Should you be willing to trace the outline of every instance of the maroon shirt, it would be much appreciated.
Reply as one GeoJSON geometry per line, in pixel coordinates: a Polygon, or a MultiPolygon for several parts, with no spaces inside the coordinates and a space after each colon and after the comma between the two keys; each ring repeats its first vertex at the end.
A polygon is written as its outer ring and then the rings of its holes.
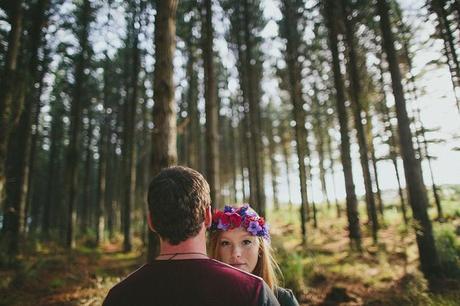
{"type": "Polygon", "coordinates": [[[104,301],[103,306],[214,306],[232,306],[279,305],[272,292],[261,278],[244,272],[212,259],[189,259],[183,260],[157,261],[143,266],[112,288],[104,301]]]}

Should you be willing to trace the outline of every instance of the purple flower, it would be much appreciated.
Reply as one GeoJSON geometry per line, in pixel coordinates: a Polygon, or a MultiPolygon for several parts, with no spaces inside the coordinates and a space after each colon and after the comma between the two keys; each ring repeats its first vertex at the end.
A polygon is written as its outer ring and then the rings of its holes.
{"type": "Polygon", "coordinates": [[[262,230],[262,228],[257,221],[251,221],[248,226],[247,231],[251,233],[251,234],[256,236],[258,233],[258,232],[262,230]]]}
{"type": "Polygon", "coordinates": [[[239,210],[239,212],[238,212],[241,217],[245,217],[246,215],[247,209],[248,211],[249,205],[247,204],[243,205],[239,210]]]}
{"type": "Polygon", "coordinates": [[[257,213],[251,208],[248,207],[248,208],[245,213],[246,216],[251,217],[259,217],[257,213]]]}
{"type": "Polygon", "coordinates": [[[230,224],[226,224],[222,222],[222,219],[219,219],[217,226],[218,229],[225,231],[229,228],[230,224]]]}
{"type": "Polygon", "coordinates": [[[224,213],[228,213],[226,212],[232,213],[234,212],[234,208],[230,206],[225,206],[224,209],[224,213]]]}
{"type": "Polygon", "coordinates": [[[264,238],[268,240],[270,239],[269,232],[268,233],[268,228],[265,226],[264,226],[260,228],[262,229],[257,232],[257,236],[263,237],[264,238]]]}

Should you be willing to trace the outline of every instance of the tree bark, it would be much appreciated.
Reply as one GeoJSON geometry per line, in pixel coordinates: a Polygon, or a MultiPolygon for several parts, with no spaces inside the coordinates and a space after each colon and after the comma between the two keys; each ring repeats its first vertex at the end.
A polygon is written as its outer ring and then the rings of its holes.
{"type": "MultiPolygon", "coordinates": [[[[2,89],[0,93],[0,160],[0,203],[3,203],[5,179],[5,165],[7,154],[7,148],[12,128],[17,122],[18,117],[14,118],[13,114],[18,116],[22,107],[18,102],[15,106],[16,111],[13,110],[14,96],[17,89],[15,85],[18,75],[19,69],[18,64],[18,60],[20,52],[21,37],[23,25],[23,15],[22,0],[16,0],[13,5],[10,19],[11,21],[11,28],[8,39],[8,48],[6,56],[5,65],[1,77],[2,89]]],[[[17,214],[17,211],[11,210],[5,213],[17,214]]]]}
{"type": "Polygon", "coordinates": [[[9,248],[11,254],[16,254],[18,251],[19,236],[25,232],[26,213],[25,196],[27,192],[27,187],[26,180],[28,160],[27,160],[30,150],[30,145],[31,127],[33,104],[39,100],[34,100],[36,89],[30,83],[34,85],[38,76],[37,70],[38,66],[38,51],[42,36],[42,31],[45,19],[45,13],[47,6],[47,0],[40,0],[34,8],[33,13],[34,21],[31,25],[29,31],[29,38],[28,53],[24,52],[25,62],[28,67],[18,79],[18,84],[19,92],[16,96],[17,105],[24,105],[24,109],[20,113],[16,128],[11,131],[11,137],[8,144],[6,168],[6,172],[7,182],[5,188],[5,224],[11,230],[12,238],[9,248]]]}
{"type": "Polygon", "coordinates": [[[290,158],[291,154],[290,147],[290,139],[288,134],[286,130],[282,124],[282,130],[280,131],[281,137],[281,143],[284,162],[284,164],[286,172],[286,181],[288,189],[288,205],[291,210],[292,206],[291,184],[291,169],[290,158]]]}
{"type": "Polygon", "coordinates": [[[370,117],[369,111],[366,112],[367,130],[367,134],[366,138],[368,139],[369,143],[369,148],[373,170],[373,177],[375,182],[376,192],[375,194],[376,196],[378,210],[381,216],[381,217],[383,221],[384,215],[384,206],[381,194],[381,191],[380,184],[378,176],[377,159],[375,153],[375,149],[373,141],[371,115],[370,117]]]}
{"type": "Polygon", "coordinates": [[[355,192],[355,186],[353,181],[352,164],[350,153],[350,144],[348,124],[348,117],[345,104],[344,86],[340,66],[337,35],[338,35],[337,26],[337,17],[335,13],[338,9],[334,0],[327,0],[325,9],[329,40],[329,46],[332,56],[332,66],[334,78],[334,82],[336,91],[336,106],[338,114],[341,138],[341,157],[345,181],[346,193],[346,199],[347,215],[349,227],[349,237],[351,241],[351,245],[359,250],[361,249],[361,235],[359,223],[359,217],[357,207],[357,200],[355,192]]]}
{"type": "Polygon", "coordinates": [[[425,129],[423,123],[421,119],[421,113],[420,108],[416,105],[418,98],[415,80],[414,74],[413,76],[412,71],[412,60],[410,55],[407,41],[404,41],[403,44],[404,55],[408,65],[409,75],[409,82],[412,86],[409,90],[412,95],[412,109],[414,125],[417,128],[416,119],[420,126],[420,130],[417,132],[416,130],[416,138],[418,147],[419,155],[419,159],[422,160],[424,155],[428,163],[432,185],[432,189],[436,207],[437,208],[438,216],[437,215],[438,220],[443,220],[443,212],[440,198],[437,186],[435,182],[431,161],[432,157],[429,155],[428,144],[425,133],[425,129]],[[424,152],[422,154],[422,147],[424,152]],[[421,140],[418,140],[420,136],[421,140]]]}
{"type": "Polygon", "coordinates": [[[316,84],[317,83],[313,83],[313,90],[314,92],[312,100],[313,104],[312,108],[313,112],[314,127],[313,128],[315,136],[316,142],[316,150],[318,154],[319,162],[320,180],[322,193],[323,197],[326,201],[328,210],[330,209],[331,205],[327,191],[326,178],[325,159],[324,144],[325,140],[325,136],[324,132],[325,130],[322,121],[321,114],[320,110],[321,106],[317,95],[318,91],[316,84]]]}
{"type": "Polygon", "coordinates": [[[341,218],[341,211],[339,201],[337,195],[336,185],[335,180],[335,163],[332,151],[332,141],[330,135],[327,135],[327,149],[329,157],[330,163],[330,173],[332,181],[333,188],[335,201],[336,208],[337,218],[341,218]]]}
{"type": "Polygon", "coordinates": [[[65,184],[67,192],[67,217],[66,246],[69,250],[75,247],[76,202],[77,198],[78,163],[80,152],[79,143],[80,145],[82,101],[82,96],[86,77],[84,71],[89,60],[88,56],[89,44],[88,38],[89,34],[89,28],[91,9],[92,11],[90,0],[83,0],[81,10],[82,10],[80,23],[81,27],[77,34],[80,46],[80,52],[77,56],[75,64],[75,81],[72,96],[72,101],[70,117],[70,125],[69,146],[66,158],[66,166],[67,168],[65,180],[65,184]]]}
{"type": "Polygon", "coordinates": [[[380,17],[380,25],[383,41],[383,48],[386,54],[392,80],[392,85],[396,108],[396,113],[398,122],[400,147],[404,165],[406,181],[410,203],[416,223],[416,239],[419,251],[422,272],[432,285],[435,278],[441,276],[441,270],[434,240],[431,222],[427,214],[428,200],[422,174],[421,166],[420,162],[416,159],[412,141],[412,135],[410,129],[410,122],[407,114],[406,105],[396,51],[394,45],[394,40],[389,15],[389,9],[386,0],[377,0],[377,10],[380,17]]]}
{"type": "Polygon", "coordinates": [[[361,99],[361,87],[360,78],[357,65],[357,56],[355,48],[356,41],[354,35],[354,23],[351,11],[349,0],[342,2],[342,16],[345,26],[345,37],[348,53],[348,71],[350,82],[350,89],[352,104],[353,115],[359,146],[361,167],[363,172],[368,218],[372,226],[372,236],[375,245],[378,241],[378,232],[379,226],[375,201],[372,185],[372,180],[369,165],[369,154],[368,146],[361,115],[363,109],[361,99]]]}
{"type": "Polygon", "coordinates": [[[259,80],[256,74],[255,67],[256,58],[253,56],[256,52],[256,47],[254,46],[253,37],[251,33],[252,27],[252,20],[251,9],[249,6],[249,0],[245,0],[243,4],[243,35],[246,48],[245,52],[246,54],[244,64],[246,68],[246,79],[247,85],[243,87],[246,92],[247,99],[249,106],[249,117],[250,139],[249,143],[252,163],[252,167],[249,168],[250,172],[249,178],[252,187],[250,191],[253,202],[252,204],[261,216],[265,216],[265,196],[264,187],[263,154],[263,149],[259,116],[260,112],[260,105],[256,93],[256,89],[259,85],[259,80]]]}
{"type": "Polygon", "coordinates": [[[110,123],[108,110],[110,106],[110,92],[111,88],[110,79],[110,60],[106,52],[105,54],[103,78],[103,108],[101,132],[99,143],[99,158],[97,192],[96,223],[96,244],[99,246],[104,239],[105,221],[105,209],[108,201],[106,185],[107,181],[108,154],[110,149],[110,143],[109,139],[110,135],[110,123]]]}
{"type": "Polygon", "coordinates": [[[207,168],[207,179],[210,186],[212,207],[215,207],[216,203],[219,203],[219,192],[220,188],[219,183],[219,151],[218,110],[215,75],[214,68],[213,39],[212,10],[212,0],[204,0],[203,14],[204,14],[203,26],[204,30],[203,49],[204,79],[205,89],[206,129],[206,142],[207,150],[206,154],[207,168]]]}
{"type": "Polygon", "coordinates": [[[135,200],[136,188],[135,190],[136,182],[136,136],[135,129],[137,104],[138,102],[140,61],[139,42],[139,30],[136,30],[135,23],[139,22],[137,16],[138,12],[134,12],[132,18],[131,30],[132,40],[131,52],[129,61],[131,66],[131,82],[129,90],[130,95],[126,101],[125,126],[125,130],[123,142],[124,144],[124,153],[125,161],[124,165],[125,179],[124,185],[123,218],[123,229],[124,233],[123,248],[123,252],[130,252],[132,248],[132,239],[131,220],[132,210],[135,200]]]}
{"type": "MultiPolygon", "coordinates": [[[[269,149],[270,165],[271,181],[273,196],[273,200],[274,210],[279,210],[278,189],[277,176],[278,178],[278,171],[277,162],[275,157],[276,153],[276,144],[274,138],[274,129],[273,124],[271,118],[267,118],[266,122],[266,126],[267,136],[269,142],[268,149],[269,149]]],[[[272,109],[270,106],[270,112],[272,109]]]]}
{"type": "Polygon", "coordinates": [[[382,63],[383,59],[382,53],[379,53],[379,69],[380,75],[379,82],[381,87],[382,99],[380,102],[382,108],[383,120],[384,123],[388,123],[385,126],[385,130],[389,135],[389,157],[391,160],[394,168],[398,186],[398,191],[400,199],[401,206],[401,210],[404,223],[407,227],[408,221],[407,210],[403,190],[401,185],[401,181],[397,162],[396,143],[395,133],[390,118],[390,111],[386,103],[387,99],[386,96],[384,80],[383,75],[384,75],[384,71],[382,63]]]}
{"type": "Polygon", "coordinates": [[[187,69],[186,69],[188,80],[187,100],[188,104],[188,115],[190,119],[190,123],[188,125],[189,131],[188,146],[189,164],[192,169],[199,169],[199,164],[200,152],[199,148],[200,140],[200,129],[198,105],[198,80],[195,66],[196,58],[196,49],[192,42],[190,36],[186,41],[188,53],[187,69]]]}
{"type": "Polygon", "coordinates": [[[86,132],[86,136],[87,140],[83,143],[86,145],[86,149],[84,166],[83,180],[82,184],[83,188],[82,200],[80,204],[80,211],[78,211],[79,215],[80,233],[85,235],[88,231],[90,211],[93,205],[91,203],[91,176],[93,161],[93,154],[91,145],[92,141],[93,133],[93,125],[91,122],[91,111],[89,106],[87,109],[88,127],[86,132]]]}
{"type": "Polygon", "coordinates": [[[288,73],[290,88],[290,98],[293,105],[293,116],[296,124],[295,129],[297,154],[299,167],[299,173],[301,196],[301,201],[300,212],[301,222],[302,242],[306,244],[307,236],[306,221],[308,206],[307,177],[305,160],[307,157],[307,132],[305,126],[305,113],[304,106],[305,102],[302,97],[302,91],[300,67],[298,50],[299,44],[299,33],[295,30],[297,29],[298,17],[296,13],[296,9],[292,6],[290,1],[285,0],[283,3],[283,14],[285,33],[287,39],[286,60],[288,68],[288,73]]]}
{"type": "Polygon", "coordinates": [[[460,89],[460,66],[456,51],[457,48],[455,47],[453,34],[451,28],[450,23],[447,12],[444,6],[446,1],[442,0],[431,0],[431,6],[433,10],[436,14],[438,18],[438,24],[440,33],[444,42],[445,50],[445,54],[447,58],[447,63],[449,67],[451,73],[451,77],[453,85],[454,94],[456,99],[456,104],[458,112],[460,113],[460,101],[458,96],[458,92],[460,89]]]}

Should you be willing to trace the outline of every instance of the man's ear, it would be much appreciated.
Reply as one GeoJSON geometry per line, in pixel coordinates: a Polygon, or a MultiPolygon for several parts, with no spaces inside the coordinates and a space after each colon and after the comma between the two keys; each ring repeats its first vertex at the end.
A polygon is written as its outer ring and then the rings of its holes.
{"type": "Polygon", "coordinates": [[[156,232],[156,231],[153,224],[151,214],[152,213],[148,212],[147,217],[148,225],[150,229],[154,232],[156,232]]]}
{"type": "Polygon", "coordinates": [[[206,228],[210,228],[212,224],[212,217],[211,206],[208,206],[205,210],[205,226],[206,228]]]}

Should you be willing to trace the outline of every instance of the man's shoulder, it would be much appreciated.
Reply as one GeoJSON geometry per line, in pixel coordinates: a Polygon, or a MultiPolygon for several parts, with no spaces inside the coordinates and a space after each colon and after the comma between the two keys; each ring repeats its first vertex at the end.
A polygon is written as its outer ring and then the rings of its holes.
{"type": "Polygon", "coordinates": [[[225,277],[230,279],[235,278],[244,281],[250,282],[256,284],[262,285],[263,281],[261,278],[255,275],[238,269],[234,267],[216,260],[212,259],[207,262],[207,263],[212,271],[217,274],[221,274],[225,277]]]}
{"type": "Polygon", "coordinates": [[[109,292],[109,294],[116,294],[119,292],[123,292],[123,291],[128,289],[128,291],[131,287],[136,286],[136,283],[142,283],[144,276],[148,275],[147,269],[147,265],[145,264],[144,264],[136,270],[132,272],[127,276],[115,285],[113,286],[109,292]]]}

